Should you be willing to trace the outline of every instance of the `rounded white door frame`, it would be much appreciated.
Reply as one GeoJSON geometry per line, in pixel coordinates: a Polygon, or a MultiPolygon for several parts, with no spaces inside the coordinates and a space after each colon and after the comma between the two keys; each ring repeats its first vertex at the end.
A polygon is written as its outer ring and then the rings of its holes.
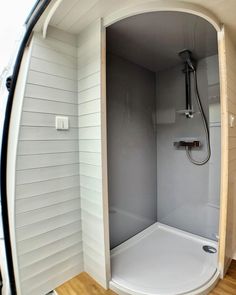
{"type": "MultiPolygon", "coordinates": [[[[210,23],[215,29],[218,35],[218,42],[220,38],[220,35],[222,40],[222,34],[224,31],[224,27],[213,13],[206,9],[200,6],[193,4],[185,2],[181,2],[170,0],[157,0],[155,1],[150,1],[146,3],[142,3],[138,5],[133,5],[127,8],[121,9],[115,12],[114,12],[103,18],[103,25],[105,28],[110,26],[115,23],[123,19],[133,16],[145,13],[156,12],[172,12],[182,12],[187,13],[198,16],[204,19],[210,23]]],[[[218,259],[219,266],[218,266],[222,277],[224,272],[221,265],[222,259],[222,254],[224,251],[224,243],[219,243],[219,252],[222,252],[218,259]]],[[[226,99],[224,93],[225,92],[221,92],[221,103],[225,103],[226,99]]],[[[225,213],[223,215],[220,209],[220,215],[221,215],[219,228],[222,229],[222,214],[225,218],[225,213]]],[[[221,53],[221,49],[219,45],[218,48],[219,56],[221,53]]],[[[227,200],[227,198],[221,196],[221,200],[227,200]]],[[[222,141],[226,140],[222,133],[222,141]]],[[[227,157],[225,158],[220,161],[225,162],[227,157]]],[[[220,78],[220,84],[223,82],[220,78]]],[[[222,117],[222,125],[224,121],[222,117]]],[[[222,67],[219,67],[220,72],[222,67]]],[[[221,167],[221,174],[223,169],[221,167]]],[[[105,45],[103,43],[103,48],[105,45]]]]}
{"type": "Polygon", "coordinates": [[[155,1],[150,1],[146,3],[142,3],[138,5],[133,5],[123,9],[114,12],[103,18],[103,23],[105,27],[107,27],[121,20],[138,14],[162,11],[184,12],[198,16],[206,20],[215,28],[217,32],[220,32],[222,28],[221,24],[217,17],[213,13],[206,9],[200,6],[186,2],[182,2],[170,0],[159,0],[155,1]]]}

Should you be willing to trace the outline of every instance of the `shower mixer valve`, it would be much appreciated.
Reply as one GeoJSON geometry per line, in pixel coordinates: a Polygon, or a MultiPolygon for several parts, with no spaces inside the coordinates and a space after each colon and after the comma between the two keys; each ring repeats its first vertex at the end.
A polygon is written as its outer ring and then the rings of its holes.
{"type": "Polygon", "coordinates": [[[193,141],[180,141],[174,142],[174,146],[175,148],[179,148],[184,147],[184,148],[188,147],[189,148],[200,148],[201,145],[200,141],[195,140],[193,141]]]}

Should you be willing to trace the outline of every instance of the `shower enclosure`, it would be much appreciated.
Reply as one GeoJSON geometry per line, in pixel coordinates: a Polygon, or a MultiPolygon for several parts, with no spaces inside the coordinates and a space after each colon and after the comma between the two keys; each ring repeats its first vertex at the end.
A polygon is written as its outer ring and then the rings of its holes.
{"type": "Polygon", "coordinates": [[[206,294],[211,282],[219,275],[217,269],[217,259],[220,195],[220,106],[217,34],[212,25],[200,17],[181,12],[152,12],[138,15],[124,19],[107,28],[107,66],[106,70],[107,102],[108,181],[110,242],[111,250],[111,287],[122,294],[206,294]]]}

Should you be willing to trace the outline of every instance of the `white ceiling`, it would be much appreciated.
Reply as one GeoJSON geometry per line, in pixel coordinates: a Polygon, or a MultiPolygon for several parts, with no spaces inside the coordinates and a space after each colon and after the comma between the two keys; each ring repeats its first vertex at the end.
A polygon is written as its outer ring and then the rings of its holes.
{"type": "Polygon", "coordinates": [[[177,54],[184,49],[188,49],[193,52],[193,56],[196,60],[212,55],[217,54],[217,34],[213,26],[203,19],[199,17],[190,14],[178,12],[155,12],[138,15],[124,19],[107,28],[107,50],[153,71],[160,71],[177,65],[183,63],[177,54]]]}
{"type": "MultiPolygon", "coordinates": [[[[161,0],[149,0],[151,1],[143,0],[64,0],[59,7],[53,16],[50,24],[63,30],[68,31],[72,33],[77,33],[83,28],[96,19],[100,17],[107,17],[112,13],[121,9],[149,2],[161,2],[161,0]]],[[[217,16],[218,20],[226,25],[231,33],[232,37],[236,44],[236,19],[235,15],[236,11],[236,0],[172,0],[172,2],[177,3],[186,3],[195,4],[209,10],[211,12],[217,16]]]]}

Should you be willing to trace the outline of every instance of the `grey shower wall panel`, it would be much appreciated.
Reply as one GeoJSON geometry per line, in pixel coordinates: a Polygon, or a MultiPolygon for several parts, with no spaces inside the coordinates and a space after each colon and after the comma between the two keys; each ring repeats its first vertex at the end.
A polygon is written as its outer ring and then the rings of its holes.
{"type": "MultiPolygon", "coordinates": [[[[195,138],[200,140],[203,146],[200,151],[194,151],[192,154],[195,159],[200,159],[204,158],[206,151],[206,139],[203,129],[202,120],[196,105],[195,94],[193,91],[193,107],[196,112],[193,119],[186,119],[184,115],[176,113],[177,111],[185,108],[185,87],[184,76],[182,72],[182,65],[157,73],[157,117],[166,114],[170,114],[175,111],[175,120],[171,117],[162,122],[157,118],[157,209],[158,221],[167,225],[199,235],[211,239],[215,239],[218,232],[219,213],[220,155],[219,147],[220,145],[220,127],[216,128],[216,126],[209,115],[209,111],[213,104],[210,93],[210,87],[219,85],[217,56],[213,56],[198,61],[198,69],[197,73],[200,96],[209,124],[212,150],[212,154],[209,162],[202,166],[193,165],[187,158],[185,150],[176,150],[173,146],[173,142],[182,138],[195,138]],[[211,181],[209,184],[209,177],[211,181]]],[[[215,93],[217,98],[220,93],[215,93]]]]}
{"type": "Polygon", "coordinates": [[[155,73],[143,68],[128,61],[112,54],[108,54],[107,59],[107,70],[108,130],[108,166],[109,188],[110,230],[111,248],[112,248],[146,228],[157,220],[157,211],[156,213],[157,199],[156,145],[155,110],[156,106],[155,97],[155,73]]]}

